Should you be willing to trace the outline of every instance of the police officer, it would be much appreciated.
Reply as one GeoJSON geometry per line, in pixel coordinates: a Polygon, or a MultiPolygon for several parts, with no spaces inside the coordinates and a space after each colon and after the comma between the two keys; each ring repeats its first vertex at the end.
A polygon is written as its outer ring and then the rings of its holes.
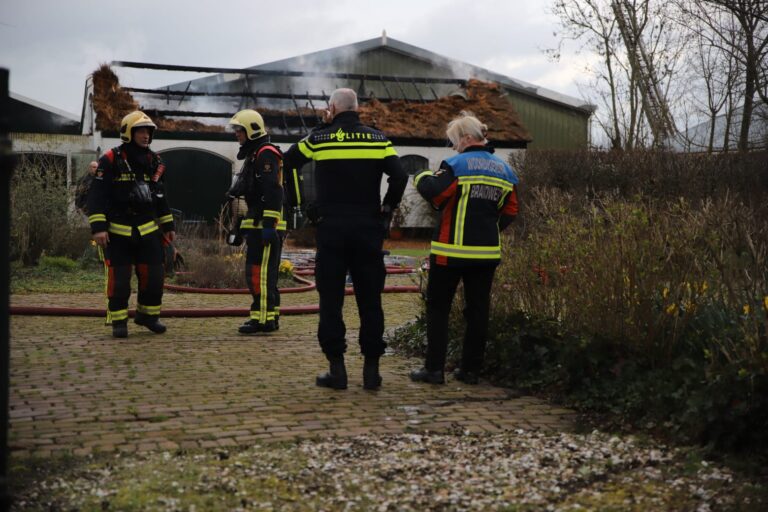
{"type": "Polygon", "coordinates": [[[407,182],[407,176],[390,141],[379,131],[363,125],[359,120],[357,97],[352,89],[336,89],[329,99],[328,125],[315,130],[285,153],[289,168],[299,168],[310,160],[315,162],[316,203],[307,207],[307,218],[317,225],[316,282],[320,300],[319,343],[330,364],[329,372],[316,378],[316,385],[336,389],[346,389],[348,382],[344,359],[346,348],[346,330],[342,315],[346,275],[348,270],[354,282],[354,291],[360,317],[359,343],[364,356],[363,385],[366,390],[380,388],[379,359],[386,347],[383,338],[384,322],[381,298],[385,277],[385,269],[382,251],[383,241],[393,210],[399,205],[407,182]],[[383,202],[380,195],[382,174],[388,174],[388,187],[383,202]]]}
{"type": "Polygon", "coordinates": [[[115,338],[127,338],[128,301],[130,294],[130,283],[133,264],[138,280],[138,292],[135,322],[158,334],[165,332],[166,328],[159,320],[164,282],[163,259],[163,242],[171,243],[175,239],[174,222],[163,190],[163,175],[165,168],[158,154],[149,149],[156,126],[146,114],[136,110],[122,118],[119,131],[123,144],[108,151],[99,159],[96,174],[88,192],[87,208],[93,239],[103,252],[107,275],[107,323],[112,325],[112,333],[115,338]]]}
{"type": "Polygon", "coordinates": [[[270,143],[262,117],[256,110],[248,109],[239,112],[231,118],[229,125],[233,128],[240,146],[237,158],[245,162],[228,194],[232,197],[244,197],[248,208],[246,216],[240,224],[240,229],[245,235],[247,246],[245,269],[246,282],[253,298],[250,310],[250,318],[237,330],[243,334],[250,334],[271,332],[279,329],[279,313],[280,297],[277,284],[283,235],[287,225],[283,218],[283,155],[278,147],[270,143]]]}
{"type": "Polygon", "coordinates": [[[412,381],[444,384],[444,368],[448,339],[448,323],[451,306],[459,281],[463,281],[465,302],[464,316],[467,323],[463,345],[461,364],[454,377],[468,384],[476,384],[482,367],[487,333],[492,280],[501,255],[499,231],[505,229],[514,219],[518,212],[517,189],[518,179],[513,169],[503,160],[495,156],[487,145],[486,135],[487,127],[471,114],[464,113],[448,124],[446,134],[458,154],[442,162],[437,172],[426,171],[417,175],[414,180],[418,192],[436,209],[440,211],[440,220],[435,228],[431,244],[430,265],[427,293],[427,333],[428,343],[425,366],[410,373],[412,381]]]}

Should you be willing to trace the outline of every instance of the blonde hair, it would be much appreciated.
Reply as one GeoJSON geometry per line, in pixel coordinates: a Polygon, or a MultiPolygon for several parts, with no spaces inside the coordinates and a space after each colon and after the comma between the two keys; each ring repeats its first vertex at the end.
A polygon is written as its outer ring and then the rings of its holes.
{"type": "Polygon", "coordinates": [[[487,125],[484,124],[470,112],[466,111],[462,111],[458,117],[449,122],[446,131],[446,135],[453,145],[457,145],[461,138],[466,135],[470,135],[475,139],[483,143],[487,143],[486,137],[487,133],[487,125]]]}

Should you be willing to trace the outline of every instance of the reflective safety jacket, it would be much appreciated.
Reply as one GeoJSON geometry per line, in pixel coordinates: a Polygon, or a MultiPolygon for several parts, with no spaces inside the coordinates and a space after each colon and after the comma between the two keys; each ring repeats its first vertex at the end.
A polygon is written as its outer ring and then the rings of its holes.
{"type": "Polygon", "coordinates": [[[164,192],[164,183],[163,176],[165,167],[159,155],[151,150],[134,147],[129,148],[127,143],[109,150],[99,159],[97,171],[88,191],[87,208],[92,233],[107,231],[112,235],[131,237],[134,227],[141,237],[161,229],[165,232],[174,231],[174,222],[164,192]],[[136,159],[129,159],[129,151],[136,159]]]}
{"type": "Polygon", "coordinates": [[[317,197],[314,205],[318,216],[380,216],[383,203],[393,210],[400,204],[407,182],[407,176],[391,143],[382,132],[361,123],[357,112],[348,111],[337,114],[330,124],[315,130],[288,150],[286,154],[286,165],[293,173],[309,161],[315,161],[315,180],[317,197]],[[388,187],[382,202],[380,192],[383,173],[388,176],[388,187]]]}
{"type": "Polygon", "coordinates": [[[494,155],[485,146],[471,146],[463,152],[443,161],[437,171],[425,171],[414,177],[414,183],[418,191],[433,207],[441,212],[440,219],[434,231],[431,246],[431,264],[451,266],[482,265],[497,265],[501,257],[500,238],[499,232],[509,224],[518,213],[517,189],[518,179],[513,169],[504,161],[494,155]]]}
{"type": "MultiPolygon", "coordinates": [[[[240,225],[240,229],[251,229],[274,228],[278,230],[286,230],[283,208],[283,154],[279,148],[267,141],[265,136],[264,140],[249,141],[241,147],[238,158],[244,160],[243,166],[236,180],[241,180],[240,185],[248,207],[247,213],[240,225]]],[[[238,187],[238,181],[233,187],[238,187]]]]}

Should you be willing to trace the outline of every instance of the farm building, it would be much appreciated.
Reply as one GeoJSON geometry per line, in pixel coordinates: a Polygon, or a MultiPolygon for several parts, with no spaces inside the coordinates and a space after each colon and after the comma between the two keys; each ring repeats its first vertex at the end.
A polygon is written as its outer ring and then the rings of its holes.
{"type": "MultiPolygon", "coordinates": [[[[186,219],[209,220],[217,216],[233,173],[240,167],[235,158],[237,146],[225,127],[230,116],[244,108],[255,108],[263,115],[273,141],[285,149],[308,133],[318,123],[330,92],[339,86],[358,90],[362,122],[378,127],[389,136],[409,173],[436,166],[452,153],[444,141],[445,124],[462,110],[472,111],[489,126],[489,137],[501,158],[528,148],[576,148],[588,145],[589,120],[594,108],[576,99],[429,52],[385,36],[379,38],[243,69],[206,68],[126,62],[116,62],[97,71],[88,82],[82,122],[83,132],[93,136],[91,148],[102,151],[119,144],[117,126],[121,117],[134,108],[141,108],[159,124],[152,148],[161,153],[167,164],[167,191],[172,208],[182,211],[186,219]],[[153,89],[121,86],[112,69],[121,67],[212,73],[208,76],[153,89]]],[[[410,206],[405,226],[424,227],[432,221],[410,186],[405,195],[410,206]]],[[[304,172],[307,197],[312,198],[312,172],[304,172]]]]}
{"type": "Polygon", "coordinates": [[[68,184],[74,183],[86,170],[88,162],[96,158],[96,151],[90,148],[90,136],[81,134],[80,119],[75,115],[18,94],[9,93],[7,118],[10,119],[10,134],[14,150],[19,155],[22,162],[41,163],[48,169],[55,169],[62,174],[61,178],[68,184]]]}

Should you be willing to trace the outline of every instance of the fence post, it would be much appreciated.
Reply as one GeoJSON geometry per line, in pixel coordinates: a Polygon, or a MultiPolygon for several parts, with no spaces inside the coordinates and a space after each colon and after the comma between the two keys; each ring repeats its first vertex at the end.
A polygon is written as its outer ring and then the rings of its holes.
{"type": "Polygon", "coordinates": [[[0,252],[0,510],[10,509],[11,497],[9,487],[8,445],[9,411],[10,336],[9,312],[10,274],[9,248],[10,244],[10,182],[15,163],[14,157],[11,152],[10,129],[8,115],[9,108],[8,81],[9,73],[7,69],[0,68],[0,247],[4,248],[0,252]]]}

